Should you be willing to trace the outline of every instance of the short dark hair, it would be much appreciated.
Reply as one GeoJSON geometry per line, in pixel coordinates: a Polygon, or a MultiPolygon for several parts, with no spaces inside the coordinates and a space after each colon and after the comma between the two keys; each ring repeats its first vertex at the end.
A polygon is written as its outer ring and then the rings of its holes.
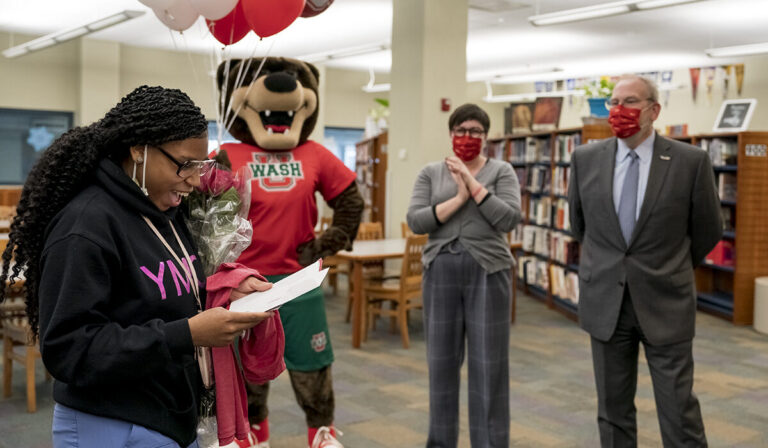
{"type": "Polygon", "coordinates": [[[476,120],[482,125],[486,135],[490,127],[490,120],[488,114],[481,108],[475,104],[467,103],[460,106],[453,112],[449,118],[448,127],[451,132],[455,127],[468,120],[476,120]]]}

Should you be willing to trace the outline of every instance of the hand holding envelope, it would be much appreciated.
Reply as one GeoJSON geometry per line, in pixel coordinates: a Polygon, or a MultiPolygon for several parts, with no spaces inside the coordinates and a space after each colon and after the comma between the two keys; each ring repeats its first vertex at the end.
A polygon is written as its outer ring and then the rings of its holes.
{"type": "Polygon", "coordinates": [[[328,268],[322,270],[322,260],[320,259],[314,263],[291,275],[275,283],[271,289],[261,292],[254,292],[231,303],[229,310],[236,312],[264,312],[272,310],[320,286],[328,272],[328,268]]]}

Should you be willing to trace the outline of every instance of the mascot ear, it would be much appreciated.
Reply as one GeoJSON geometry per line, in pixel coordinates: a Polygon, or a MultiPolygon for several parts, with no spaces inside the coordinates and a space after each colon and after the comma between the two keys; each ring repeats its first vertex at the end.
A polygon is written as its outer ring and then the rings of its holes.
{"type": "Polygon", "coordinates": [[[316,66],[313,65],[313,64],[305,62],[305,63],[313,74],[315,78],[318,82],[319,84],[319,79],[320,73],[316,66]]]}
{"type": "Polygon", "coordinates": [[[309,82],[312,84],[306,86],[317,92],[319,85],[319,79],[320,73],[316,66],[310,63],[302,61],[296,61],[302,66],[306,68],[306,71],[312,74],[313,79],[308,79],[305,77],[302,78],[309,82]]]}
{"type": "Polygon", "coordinates": [[[222,90],[224,80],[226,79],[226,75],[225,71],[227,68],[227,64],[229,61],[229,71],[236,67],[241,61],[241,59],[230,59],[221,62],[217,70],[217,84],[220,91],[222,90]]]}

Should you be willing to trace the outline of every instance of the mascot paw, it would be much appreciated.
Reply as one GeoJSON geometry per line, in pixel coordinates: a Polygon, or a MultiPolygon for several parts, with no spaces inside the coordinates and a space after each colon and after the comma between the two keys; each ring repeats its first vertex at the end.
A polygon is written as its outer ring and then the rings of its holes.
{"type": "Polygon", "coordinates": [[[349,244],[349,238],[343,230],[337,227],[332,227],[328,229],[318,238],[301,244],[297,247],[298,261],[302,266],[306,266],[321,258],[328,256],[333,255],[340,250],[345,249],[349,244]]]}
{"type": "Polygon", "coordinates": [[[298,246],[296,250],[298,255],[298,261],[301,266],[307,266],[311,264],[321,257],[319,247],[319,242],[318,238],[310,241],[303,243],[298,246]]]}

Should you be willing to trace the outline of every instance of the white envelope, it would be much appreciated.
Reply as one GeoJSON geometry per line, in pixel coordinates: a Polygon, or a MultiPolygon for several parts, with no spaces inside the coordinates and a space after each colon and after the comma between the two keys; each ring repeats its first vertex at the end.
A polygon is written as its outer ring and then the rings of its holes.
{"type": "Polygon", "coordinates": [[[322,270],[322,260],[320,259],[314,263],[291,275],[279,281],[274,283],[272,288],[266,291],[260,292],[255,292],[232,302],[229,309],[236,312],[264,312],[275,309],[284,304],[320,286],[326,276],[328,268],[322,270]]]}

